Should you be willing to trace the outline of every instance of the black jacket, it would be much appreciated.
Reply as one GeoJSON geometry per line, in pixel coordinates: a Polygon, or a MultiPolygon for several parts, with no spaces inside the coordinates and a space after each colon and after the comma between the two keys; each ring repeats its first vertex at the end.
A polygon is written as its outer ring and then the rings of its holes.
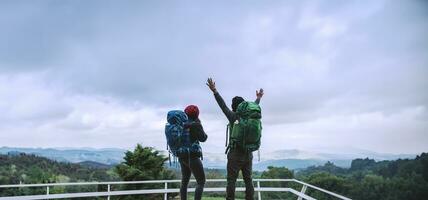
{"type": "Polygon", "coordinates": [[[198,119],[195,120],[191,122],[186,124],[185,127],[185,128],[189,128],[190,135],[190,139],[191,143],[195,142],[196,141],[205,142],[207,139],[208,135],[204,132],[203,127],[200,120],[198,119]]]}

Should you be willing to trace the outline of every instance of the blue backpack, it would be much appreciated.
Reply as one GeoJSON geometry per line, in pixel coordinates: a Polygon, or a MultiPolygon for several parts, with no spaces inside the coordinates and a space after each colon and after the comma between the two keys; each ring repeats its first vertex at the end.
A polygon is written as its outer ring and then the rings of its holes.
{"type": "Polygon", "coordinates": [[[177,110],[173,110],[168,112],[167,117],[167,123],[165,127],[165,133],[167,141],[167,149],[175,158],[180,157],[189,156],[191,155],[202,156],[202,151],[198,141],[191,143],[189,129],[184,127],[186,123],[192,123],[188,119],[187,115],[183,111],[177,110]]]}

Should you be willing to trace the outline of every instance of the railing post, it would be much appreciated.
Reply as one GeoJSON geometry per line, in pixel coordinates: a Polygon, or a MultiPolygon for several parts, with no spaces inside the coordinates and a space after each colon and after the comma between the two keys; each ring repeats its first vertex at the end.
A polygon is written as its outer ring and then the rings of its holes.
{"type": "Polygon", "coordinates": [[[261,200],[261,195],[260,186],[260,182],[258,179],[257,183],[258,193],[258,200],[261,200]]]}
{"type": "Polygon", "coordinates": [[[50,191],[49,190],[49,186],[47,186],[46,191],[46,195],[49,195],[50,191]]]}
{"type": "MultiPolygon", "coordinates": [[[[110,194],[110,184],[108,184],[107,187],[107,192],[110,194]]],[[[107,197],[107,200],[110,200],[110,196],[109,194],[107,197]]]]}
{"type": "MultiPolygon", "coordinates": [[[[305,194],[307,187],[307,185],[303,185],[301,191],[300,192],[304,194],[305,194]]],[[[298,200],[302,200],[302,196],[301,198],[299,195],[298,200]]]]}
{"type": "Polygon", "coordinates": [[[165,180],[165,187],[164,200],[167,200],[167,194],[168,196],[167,189],[167,183],[165,180]]]}

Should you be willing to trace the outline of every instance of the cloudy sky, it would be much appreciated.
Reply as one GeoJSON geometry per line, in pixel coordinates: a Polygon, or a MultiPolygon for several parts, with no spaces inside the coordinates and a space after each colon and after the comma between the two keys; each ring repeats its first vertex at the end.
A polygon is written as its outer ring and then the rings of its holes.
{"type": "Polygon", "coordinates": [[[0,146],[33,147],[108,147],[131,148],[137,143],[162,149],[166,146],[163,131],[167,110],[182,109],[188,104],[195,104],[200,107],[203,124],[210,139],[202,146],[208,152],[222,152],[224,147],[226,120],[205,84],[207,76],[216,79],[218,89],[229,105],[232,96],[239,95],[249,100],[255,99],[255,90],[261,87],[266,91],[261,103],[263,111],[263,150],[332,148],[347,149],[356,148],[389,153],[418,153],[428,150],[428,4],[425,0],[331,1],[102,1],[29,1],[0,1],[0,146]]]}

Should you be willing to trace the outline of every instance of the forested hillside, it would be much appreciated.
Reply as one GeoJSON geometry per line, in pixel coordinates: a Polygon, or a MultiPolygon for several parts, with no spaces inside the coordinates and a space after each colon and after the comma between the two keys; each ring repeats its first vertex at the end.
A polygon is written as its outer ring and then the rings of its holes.
{"type": "Polygon", "coordinates": [[[46,158],[33,155],[20,154],[16,155],[0,155],[0,184],[38,183],[65,182],[90,181],[100,181],[117,180],[117,177],[113,176],[113,173],[109,173],[108,169],[104,169],[92,167],[89,167],[77,164],[54,161],[46,158]]]}
{"type": "MultiPolygon", "coordinates": [[[[20,154],[0,155],[0,185],[7,184],[18,184],[43,183],[66,182],[97,181],[106,181],[119,180],[119,178],[111,169],[90,167],[77,164],[60,162],[55,161],[42,157],[20,153],[20,154]]],[[[37,194],[45,194],[45,188],[36,187],[34,188],[28,188],[0,189],[0,196],[20,195],[37,194]]],[[[86,186],[84,187],[55,187],[51,188],[51,193],[73,192],[82,191],[89,191],[104,190],[104,188],[100,188],[97,186],[86,186]]]]}
{"type": "MultiPolygon", "coordinates": [[[[381,161],[377,162],[371,159],[357,159],[353,160],[350,168],[346,169],[335,166],[333,163],[328,163],[323,166],[315,167],[310,167],[295,174],[296,178],[300,179],[309,183],[320,187],[329,190],[339,193],[354,199],[369,200],[379,200],[383,199],[394,200],[415,200],[428,199],[428,153],[423,153],[414,159],[401,159],[394,161],[381,161]]],[[[312,194],[316,197],[317,196],[324,198],[319,194],[312,194]]]]}
{"type": "MultiPolygon", "coordinates": [[[[283,167],[270,167],[265,172],[254,172],[254,178],[295,178],[314,185],[357,200],[387,200],[415,200],[428,199],[428,154],[424,153],[413,159],[401,159],[393,161],[376,161],[372,159],[357,159],[353,160],[350,168],[341,168],[329,162],[322,166],[313,166],[296,172],[283,167]]],[[[64,182],[125,180],[170,179],[179,178],[179,169],[168,170],[166,166],[160,167],[167,159],[152,148],[144,148],[138,145],[134,151],[128,151],[125,155],[125,162],[115,167],[109,168],[104,165],[100,167],[95,163],[89,163],[76,164],[59,162],[33,155],[20,154],[8,155],[0,155],[0,184],[39,183],[64,182]],[[157,162],[150,163],[149,159],[157,162]]],[[[44,194],[43,188],[37,189],[16,189],[0,190],[0,196],[24,194],[44,194]]],[[[52,193],[61,192],[104,191],[105,188],[94,187],[78,188],[69,187],[65,188],[57,187],[52,188],[52,193]]],[[[265,192],[262,196],[269,199],[296,199],[292,194],[273,192],[265,192]]],[[[218,178],[225,178],[225,170],[206,170],[207,179],[218,178]]],[[[287,183],[263,183],[263,186],[276,186],[291,187],[300,191],[300,185],[287,183]]],[[[331,199],[327,195],[309,189],[306,193],[318,199],[331,199]]],[[[205,193],[204,196],[224,197],[224,193],[205,193]]],[[[238,193],[237,197],[243,197],[242,193],[238,193]]],[[[211,187],[220,183],[206,185],[211,187]]],[[[145,195],[140,197],[142,199],[146,199],[145,195]]],[[[156,195],[149,199],[156,199],[156,195]]],[[[127,199],[135,199],[135,196],[127,199]]]]}

